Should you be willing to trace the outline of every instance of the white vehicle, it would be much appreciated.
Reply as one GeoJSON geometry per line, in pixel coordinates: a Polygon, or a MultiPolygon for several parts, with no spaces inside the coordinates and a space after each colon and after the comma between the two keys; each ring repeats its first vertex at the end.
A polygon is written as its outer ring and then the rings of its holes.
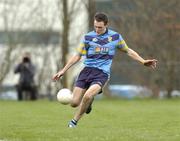
{"type": "Polygon", "coordinates": [[[138,97],[142,98],[144,97],[148,97],[152,96],[152,91],[145,87],[136,85],[122,85],[116,84],[118,85],[109,85],[109,89],[112,95],[112,96],[116,96],[118,97],[132,99],[130,98],[138,97]]]}

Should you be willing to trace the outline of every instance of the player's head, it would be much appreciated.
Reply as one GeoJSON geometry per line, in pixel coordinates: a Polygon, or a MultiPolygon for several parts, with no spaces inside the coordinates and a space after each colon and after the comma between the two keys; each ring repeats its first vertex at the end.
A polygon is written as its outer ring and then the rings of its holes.
{"type": "Polygon", "coordinates": [[[97,34],[103,34],[105,32],[108,25],[108,18],[106,14],[104,13],[96,13],[94,17],[94,28],[97,34]]]}
{"type": "Polygon", "coordinates": [[[30,52],[26,52],[23,54],[22,61],[24,63],[29,63],[31,61],[30,58],[31,54],[30,56],[30,52]]]}

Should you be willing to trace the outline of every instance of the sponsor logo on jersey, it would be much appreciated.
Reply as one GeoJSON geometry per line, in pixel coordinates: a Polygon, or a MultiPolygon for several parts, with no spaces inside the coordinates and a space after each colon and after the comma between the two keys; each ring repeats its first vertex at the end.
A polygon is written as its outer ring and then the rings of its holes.
{"type": "Polygon", "coordinates": [[[97,54],[100,53],[107,54],[109,52],[109,48],[107,47],[101,47],[97,46],[95,49],[95,53],[97,54]]]}

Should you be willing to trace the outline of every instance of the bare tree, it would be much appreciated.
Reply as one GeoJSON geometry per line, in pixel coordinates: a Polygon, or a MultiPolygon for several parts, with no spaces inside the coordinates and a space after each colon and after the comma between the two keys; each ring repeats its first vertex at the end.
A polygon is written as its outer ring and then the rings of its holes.
{"type": "Polygon", "coordinates": [[[26,21],[20,20],[22,17],[22,19],[26,17],[27,16],[26,14],[22,15],[19,14],[20,6],[24,4],[21,0],[16,1],[4,0],[0,2],[0,3],[3,9],[1,9],[1,12],[3,24],[3,30],[5,34],[6,39],[6,43],[5,44],[6,50],[4,53],[4,58],[1,60],[3,60],[1,64],[2,67],[0,69],[1,74],[0,77],[0,85],[4,79],[9,72],[10,67],[12,63],[13,59],[11,59],[11,55],[12,51],[16,48],[16,46],[18,43],[20,39],[19,35],[17,34],[16,33],[17,29],[21,28],[25,22],[26,21]],[[20,17],[21,15],[21,18],[20,17]]]}
{"type": "Polygon", "coordinates": [[[94,22],[93,24],[94,16],[95,12],[96,14],[96,1],[94,0],[84,0],[83,2],[88,14],[88,29],[91,30],[94,28],[94,24],[93,26],[94,22]]]}
{"type": "MultiPolygon", "coordinates": [[[[39,0],[35,1],[32,5],[32,1],[24,1],[20,0],[14,1],[8,0],[4,0],[0,2],[3,7],[0,11],[4,24],[3,29],[7,36],[6,49],[5,48],[6,53],[0,58],[4,57],[0,62],[1,66],[0,71],[1,73],[0,78],[0,82],[2,82],[12,67],[12,61],[16,60],[23,50],[27,47],[33,55],[31,56],[35,57],[35,64],[36,62],[38,73],[37,72],[38,86],[41,87],[45,87],[50,84],[52,74],[55,70],[54,66],[49,66],[54,64],[58,67],[56,69],[60,68],[66,63],[66,59],[68,55],[70,47],[77,41],[80,35],[76,34],[77,30],[81,31],[84,28],[74,27],[74,21],[76,21],[80,14],[82,5],[81,0],[73,1],[68,1],[56,0],[55,2],[39,0]],[[32,32],[38,33],[42,37],[40,37],[44,42],[43,44],[33,45],[28,45],[23,41],[31,39],[30,34],[32,37],[32,32]],[[60,48],[53,47],[50,42],[52,33],[55,30],[60,33],[59,38],[61,45],[54,45],[60,47],[60,48]],[[11,55],[12,51],[19,50],[19,52],[15,54],[11,55]],[[69,33],[73,31],[73,35],[69,33]],[[73,39],[74,40],[70,42],[68,41],[73,39]],[[22,47],[24,48],[16,48],[18,47],[22,47]],[[50,2],[52,4],[47,4],[50,2]],[[59,52],[57,55],[57,51],[59,52]],[[39,58],[37,61],[36,59],[39,58]]],[[[63,79],[64,87],[68,86],[67,85],[67,75],[63,79]]]]}
{"type": "MultiPolygon", "coordinates": [[[[126,10],[119,8],[120,3],[118,1],[114,1],[114,7],[115,11],[110,14],[117,16],[112,24],[118,29],[120,33],[122,33],[130,47],[136,50],[144,56],[155,58],[159,59],[159,66],[157,70],[153,74],[150,70],[142,68],[139,64],[133,63],[129,63],[126,58],[123,62],[119,63],[114,65],[114,70],[118,70],[120,69],[118,64],[122,64],[121,70],[125,70],[123,74],[131,78],[132,83],[149,85],[151,87],[158,93],[157,89],[159,88],[168,90],[168,97],[171,97],[171,92],[175,89],[180,89],[176,86],[179,84],[179,78],[176,76],[179,71],[179,65],[177,60],[180,59],[178,53],[178,48],[179,40],[177,40],[179,33],[179,28],[178,21],[179,17],[178,10],[180,7],[180,2],[177,0],[168,1],[164,0],[147,2],[146,0],[139,1],[134,1],[128,6],[126,10]],[[126,74],[131,70],[131,73],[126,74]],[[130,65],[127,64],[132,64],[132,68],[130,65]]],[[[119,56],[116,57],[119,59],[119,56]]]]}
{"type": "MultiPolygon", "coordinates": [[[[60,54],[62,54],[62,58],[60,62],[62,62],[63,63],[59,65],[59,62],[57,65],[57,69],[58,69],[66,64],[67,58],[69,51],[69,47],[70,43],[69,42],[70,34],[70,30],[74,30],[72,29],[76,27],[71,27],[73,26],[73,22],[77,16],[78,12],[80,12],[81,8],[80,9],[81,4],[81,0],[74,1],[66,0],[60,0],[58,1],[59,9],[60,14],[59,15],[62,22],[62,30],[61,34],[62,38],[61,46],[61,50],[60,54]]],[[[68,87],[67,80],[68,78],[66,73],[63,77],[62,82],[64,87],[68,87]]]]}
{"type": "MultiPolygon", "coordinates": [[[[41,5],[38,9],[38,13],[36,18],[32,19],[35,24],[37,29],[41,32],[42,35],[41,36],[44,42],[44,43],[40,45],[41,50],[43,50],[44,51],[33,53],[36,54],[38,57],[39,53],[41,57],[41,67],[38,67],[37,76],[37,82],[38,80],[37,86],[40,91],[44,91],[42,90],[45,89],[45,91],[49,92],[49,95],[51,92],[49,91],[53,88],[51,88],[52,84],[51,77],[53,73],[53,68],[51,64],[52,64],[51,57],[54,53],[52,52],[56,52],[55,46],[53,45],[52,45],[51,41],[52,37],[51,36],[53,32],[54,25],[57,18],[57,10],[53,10],[56,8],[52,5],[50,7],[48,2],[44,3],[43,4],[43,0],[39,0],[39,5],[41,5]],[[37,21],[41,21],[42,22],[37,22],[37,21]],[[49,16],[44,16],[47,15],[49,16]]],[[[55,57],[54,59],[56,59],[55,57]]]]}

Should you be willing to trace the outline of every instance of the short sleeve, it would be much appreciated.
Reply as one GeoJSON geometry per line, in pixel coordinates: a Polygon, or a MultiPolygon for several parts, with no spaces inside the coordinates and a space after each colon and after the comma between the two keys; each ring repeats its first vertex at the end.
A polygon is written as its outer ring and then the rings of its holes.
{"type": "Polygon", "coordinates": [[[86,43],[85,38],[83,38],[80,43],[81,44],[77,47],[76,51],[79,55],[83,56],[86,55],[86,51],[87,53],[86,48],[86,43]]]}
{"type": "Polygon", "coordinates": [[[129,48],[128,47],[126,43],[120,34],[119,33],[119,38],[117,48],[121,50],[125,51],[129,48]]]}

